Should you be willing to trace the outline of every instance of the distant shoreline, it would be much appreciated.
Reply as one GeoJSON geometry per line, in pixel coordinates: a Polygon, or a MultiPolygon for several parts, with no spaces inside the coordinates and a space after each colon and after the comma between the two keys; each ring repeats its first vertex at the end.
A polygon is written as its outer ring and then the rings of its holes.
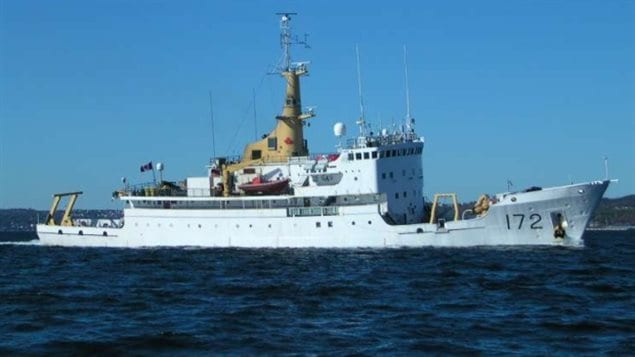
{"type": "Polygon", "coordinates": [[[586,230],[589,231],[622,231],[635,230],[635,226],[606,226],[604,227],[587,227],[586,230]]]}

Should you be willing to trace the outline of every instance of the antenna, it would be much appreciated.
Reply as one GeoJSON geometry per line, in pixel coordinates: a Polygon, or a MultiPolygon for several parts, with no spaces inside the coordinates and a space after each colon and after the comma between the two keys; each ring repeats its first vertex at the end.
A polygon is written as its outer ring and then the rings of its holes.
{"type": "Polygon", "coordinates": [[[410,107],[410,103],[409,84],[408,77],[407,54],[407,50],[405,45],[403,46],[404,62],[405,81],[406,99],[406,125],[410,132],[413,128],[414,122],[414,118],[411,117],[410,107]]]}
{"type": "Polygon", "coordinates": [[[358,89],[360,105],[360,119],[356,122],[360,130],[360,137],[365,135],[364,131],[365,121],[364,107],[363,103],[362,88],[361,76],[360,63],[359,49],[356,43],[356,55],[357,69],[358,85],[358,89]]]}
{"type": "Polygon", "coordinates": [[[213,153],[213,157],[216,158],[215,143],[215,135],[214,124],[213,105],[213,101],[212,92],[210,89],[209,93],[210,111],[211,124],[212,134],[212,143],[213,153]]]}
{"type": "Polygon", "coordinates": [[[406,119],[410,119],[411,115],[410,114],[410,104],[409,87],[408,76],[407,55],[407,50],[405,45],[403,46],[404,60],[405,81],[406,99],[406,108],[407,110],[406,115],[406,119]]]}
{"type": "Polygon", "coordinates": [[[283,57],[277,68],[279,71],[284,72],[291,70],[291,56],[290,51],[291,45],[296,44],[300,44],[305,46],[305,48],[311,48],[308,44],[308,34],[305,34],[303,40],[299,40],[296,36],[292,36],[290,23],[291,19],[291,15],[298,15],[294,12],[279,12],[275,14],[281,16],[280,25],[280,44],[283,50],[283,57]]]}
{"type": "Polygon", "coordinates": [[[605,180],[609,180],[609,176],[608,163],[608,156],[604,156],[605,175],[605,180]]]}
{"type": "Polygon", "coordinates": [[[255,140],[258,140],[257,118],[256,111],[256,95],[255,88],[252,88],[252,92],[253,108],[254,124],[254,128],[255,140]]]}

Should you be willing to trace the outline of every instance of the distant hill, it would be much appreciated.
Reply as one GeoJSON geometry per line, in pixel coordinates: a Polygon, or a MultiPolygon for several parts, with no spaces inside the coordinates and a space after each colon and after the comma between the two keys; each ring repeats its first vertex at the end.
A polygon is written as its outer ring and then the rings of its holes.
{"type": "MultiPolygon", "coordinates": [[[[0,231],[9,232],[35,231],[35,225],[39,222],[44,222],[49,211],[45,211],[30,209],[0,209],[0,231]]],[[[112,219],[122,218],[122,211],[116,210],[83,210],[73,210],[72,218],[80,218],[101,219],[105,218],[112,219]]],[[[63,211],[58,211],[55,216],[57,221],[60,221],[63,215],[63,211]]]]}
{"type": "MultiPolygon", "coordinates": [[[[589,227],[598,228],[612,226],[635,226],[635,195],[629,195],[624,197],[611,199],[607,198],[603,198],[589,227]]],[[[0,209],[0,231],[11,232],[34,231],[37,222],[43,222],[49,211],[40,211],[32,209],[0,209]]],[[[116,210],[75,210],[73,213],[73,218],[108,219],[115,219],[122,218],[122,211],[116,210]]],[[[472,207],[473,202],[461,204],[461,211],[472,207]]],[[[56,214],[56,221],[61,220],[63,212],[59,210],[56,214]]]]}
{"type": "Polygon", "coordinates": [[[603,198],[597,210],[591,223],[591,227],[622,226],[635,226],[635,195],[630,195],[619,198],[611,199],[607,198],[603,198]]]}

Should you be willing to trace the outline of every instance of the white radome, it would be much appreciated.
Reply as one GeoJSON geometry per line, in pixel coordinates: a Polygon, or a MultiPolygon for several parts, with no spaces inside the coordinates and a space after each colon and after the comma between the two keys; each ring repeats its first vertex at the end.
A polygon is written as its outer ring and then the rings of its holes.
{"type": "Polygon", "coordinates": [[[341,122],[336,122],[338,123],[334,124],[333,129],[334,135],[339,138],[346,135],[346,128],[345,124],[341,122]]]}

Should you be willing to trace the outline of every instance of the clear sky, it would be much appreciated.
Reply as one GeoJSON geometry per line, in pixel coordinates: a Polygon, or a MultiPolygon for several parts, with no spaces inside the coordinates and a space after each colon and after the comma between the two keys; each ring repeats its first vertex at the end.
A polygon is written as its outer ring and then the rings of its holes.
{"type": "Polygon", "coordinates": [[[131,183],[151,180],[151,174],[141,174],[138,166],[149,161],[166,163],[165,178],[174,180],[203,175],[212,151],[209,91],[213,92],[217,155],[238,154],[255,133],[251,92],[256,91],[257,133],[269,132],[282,105],[284,82],[279,76],[266,74],[280,59],[278,11],[298,11],[292,22],[296,34],[308,33],[311,49],[294,48],[294,60],[311,60],[311,74],[302,81],[304,106],[317,106],[317,115],[305,132],[311,152],[334,151],[333,123],[346,122],[349,134],[358,133],[354,123],[359,115],[354,45],[359,44],[366,116],[375,128],[401,122],[406,115],[402,45],[407,45],[412,113],[417,120],[417,131],[427,139],[424,154],[425,193],[456,191],[462,200],[475,200],[479,194],[505,191],[508,178],[519,189],[604,178],[604,155],[609,158],[610,176],[621,180],[606,193],[609,198],[635,193],[635,1],[602,0],[488,1],[248,1],[0,0],[0,207],[48,208],[53,192],[84,190],[79,208],[117,208],[109,197],[125,175],[131,183]]]}

